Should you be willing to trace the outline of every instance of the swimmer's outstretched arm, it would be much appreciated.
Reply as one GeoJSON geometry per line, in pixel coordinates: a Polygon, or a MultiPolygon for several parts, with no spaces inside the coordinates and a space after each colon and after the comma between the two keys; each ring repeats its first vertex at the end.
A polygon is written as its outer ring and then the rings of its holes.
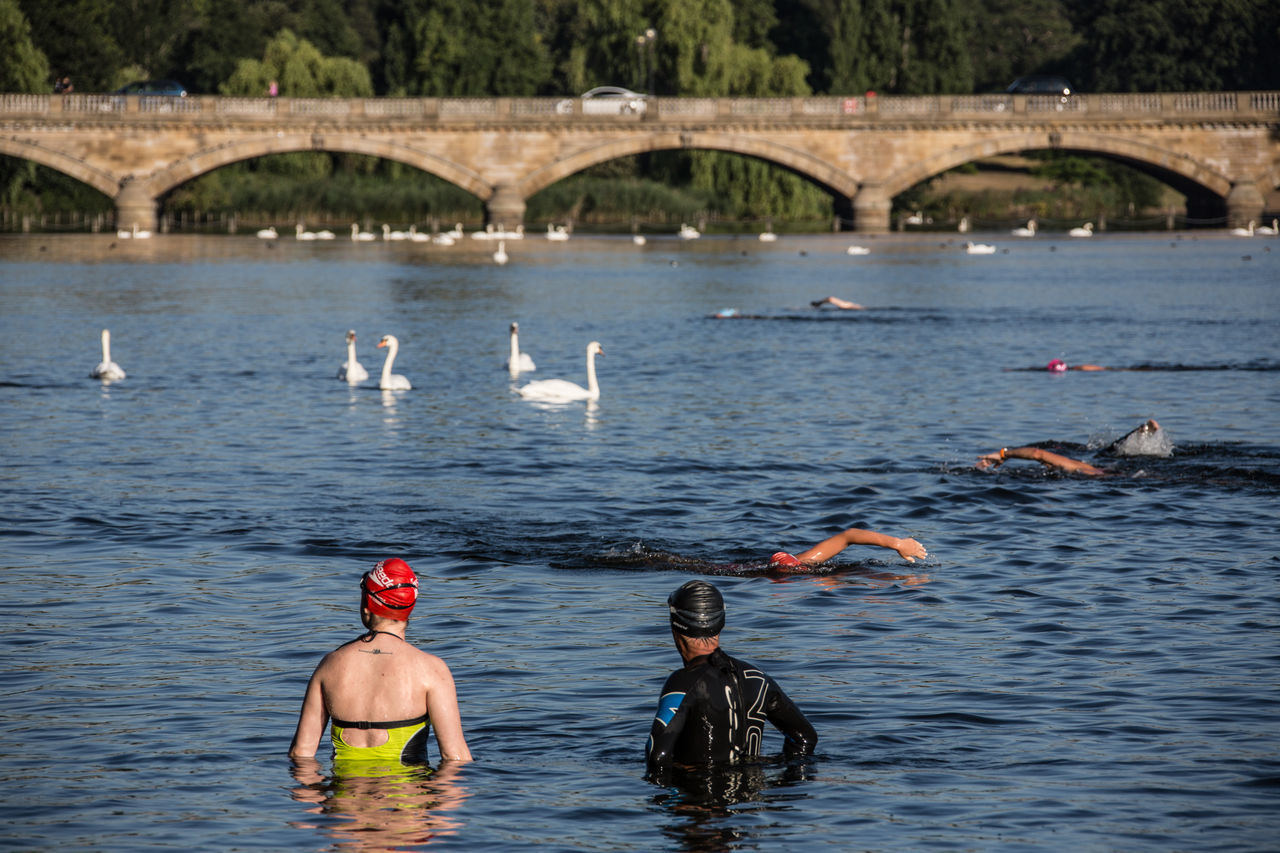
{"type": "Polygon", "coordinates": [[[1045,466],[1059,469],[1068,472],[1096,476],[1104,475],[1105,471],[1085,462],[1067,457],[1037,447],[1017,447],[1007,448],[980,456],[975,466],[983,470],[1000,466],[1005,461],[1010,458],[1026,459],[1039,462],[1045,466]]]}
{"type": "Polygon", "coordinates": [[[871,545],[895,550],[901,557],[909,562],[914,562],[916,558],[923,558],[927,556],[927,550],[917,541],[910,538],[897,538],[870,530],[851,528],[833,536],[806,551],[796,555],[797,559],[808,565],[817,565],[830,559],[851,545],[871,545]]]}
{"type": "Polygon", "coordinates": [[[835,296],[829,296],[823,299],[816,300],[811,303],[815,308],[819,308],[826,304],[830,304],[838,308],[846,310],[864,310],[864,306],[835,296]]]}

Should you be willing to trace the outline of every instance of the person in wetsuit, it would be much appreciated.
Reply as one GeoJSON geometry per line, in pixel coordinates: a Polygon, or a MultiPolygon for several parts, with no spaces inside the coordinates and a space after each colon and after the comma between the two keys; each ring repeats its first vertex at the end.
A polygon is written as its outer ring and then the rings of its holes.
{"type": "MultiPolygon", "coordinates": [[[[975,466],[981,470],[1000,467],[1007,459],[1025,459],[1039,462],[1045,466],[1070,473],[1076,473],[1092,476],[1104,476],[1110,472],[1102,468],[1034,446],[1007,448],[980,456],[975,466]]],[[[1125,435],[1107,446],[1107,451],[1118,456],[1137,455],[1168,455],[1167,438],[1163,443],[1160,425],[1153,419],[1149,419],[1125,435]]]]}
{"type": "Polygon", "coordinates": [[[345,762],[376,762],[390,765],[427,763],[428,727],[434,728],[442,760],[468,761],[472,758],[464,737],[452,674],[443,660],[411,645],[404,636],[418,594],[418,579],[406,561],[394,557],[378,563],[361,578],[361,621],[369,631],[325,656],[315,670],[307,687],[289,754],[295,759],[313,759],[326,726],[330,724],[335,768],[345,762]]]}
{"type": "Polygon", "coordinates": [[[672,637],[685,665],[670,675],[664,684],[647,746],[647,765],[651,772],[677,764],[734,763],[760,755],[766,721],[784,734],[784,754],[791,756],[812,754],[818,735],[800,710],[769,676],[751,664],[729,656],[719,646],[719,635],[726,619],[721,593],[707,581],[693,580],[678,588],[668,599],[672,637]]]}

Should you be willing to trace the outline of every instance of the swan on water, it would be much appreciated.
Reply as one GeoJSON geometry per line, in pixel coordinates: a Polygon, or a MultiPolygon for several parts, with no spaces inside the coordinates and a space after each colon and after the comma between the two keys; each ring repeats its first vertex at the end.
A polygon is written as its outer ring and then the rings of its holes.
{"type": "Polygon", "coordinates": [[[455,240],[462,239],[464,235],[462,223],[458,222],[452,230],[444,233],[455,240]]]}
{"type": "Polygon", "coordinates": [[[295,224],[295,239],[303,241],[313,241],[317,239],[317,236],[315,232],[305,231],[302,222],[295,224]]]}
{"type": "Polygon", "coordinates": [[[1036,234],[1037,224],[1035,219],[1029,219],[1025,227],[1016,227],[1011,230],[1011,235],[1018,237],[1034,237],[1036,234]]]}
{"type": "Polygon", "coordinates": [[[417,232],[416,228],[416,224],[411,224],[408,234],[409,234],[409,239],[414,242],[428,242],[432,239],[430,235],[423,233],[417,232]]]}
{"type": "Polygon", "coordinates": [[[1083,226],[1069,229],[1068,234],[1071,237],[1089,237],[1093,236],[1093,222],[1088,222],[1083,226]]]}
{"type": "Polygon", "coordinates": [[[257,231],[256,235],[258,239],[271,240],[278,238],[278,231],[272,226],[257,231]]]}
{"type": "Polygon", "coordinates": [[[633,234],[632,239],[633,244],[638,246],[642,246],[646,245],[647,241],[646,236],[639,234],[633,234]]]}
{"type": "Polygon", "coordinates": [[[386,241],[402,241],[409,238],[408,233],[403,231],[393,231],[388,224],[383,223],[382,227],[383,239],[386,241]]]}
{"type": "Polygon", "coordinates": [[[762,242],[775,242],[777,239],[777,233],[767,230],[758,234],[758,240],[762,242]]]}
{"type": "Polygon", "coordinates": [[[507,362],[508,370],[512,378],[517,376],[522,372],[536,371],[536,367],[529,354],[520,351],[518,340],[518,322],[512,322],[509,327],[510,337],[510,355],[507,362]]]}
{"type": "Polygon", "coordinates": [[[595,355],[603,355],[603,350],[599,342],[593,341],[587,345],[587,374],[588,384],[586,388],[562,379],[538,380],[517,389],[517,393],[524,399],[545,402],[569,402],[583,400],[598,400],[600,395],[595,368],[595,355]]]}
{"type": "Polygon", "coordinates": [[[316,232],[316,240],[332,240],[336,238],[334,232],[327,230],[323,230],[316,232]]]}
{"type": "Polygon", "coordinates": [[[505,240],[499,240],[499,244],[497,249],[493,254],[493,258],[494,262],[500,265],[508,263],[509,257],[505,249],[505,240]]]}
{"type": "Polygon", "coordinates": [[[548,223],[546,239],[550,241],[567,241],[570,236],[566,226],[558,226],[548,223]]]}
{"type": "Polygon", "coordinates": [[[1255,226],[1256,224],[1254,220],[1250,220],[1246,228],[1242,228],[1238,227],[1231,229],[1229,233],[1234,236],[1251,237],[1255,235],[1256,231],[1255,226]]]}
{"type": "Polygon", "coordinates": [[[962,216],[957,226],[958,233],[968,233],[971,229],[971,225],[969,217],[967,216],[962,216]]]}
{"type": "Polygon", "coordinates": [[[994,254],[996,250],[995,246],[990,244],[986,244],[967,242],[965,246],[967,254],[994,254]]]}
{"type": "Polygon", "coordinates": [[[456,239],[451,232],[440,232],[431,236],[430,240],[434,245],[449,246],[455,245],[456,239]]]}
{"type": "Polygon", "coordinates": [[[1273,219],[1270,226],[1258,226],[1255,230],[1255,235],[1270,236],[1280,235],[1280,220],[1273,219]]]}
{"type": "Polygon", "coordinates": [[[376,237],[375,233],[360,230],[358,223],[351,223],[351,240],[361,242],[373,241],[376,237]]]}
{"type": "Polygon", "coordinates": [[[369,375],[367,370],[357,361],[355,350],[356,334],[353,329],[346,332],[347,361],[339,367],[337,379],[344,380],[349,384],[353,386],[368,379],[369,375]]]}
{"type": "Polygon", "coordinates": [[[915,211],[914,213],[905,217],[904,222],[909,225],[922,225],[926,223],[926,219],[923,215],[921,211],[915,211]]]}
{"type": "Polygon", "coordinates": [[[126,378],[126,373],[120,366],[111,360],[110,347],[110,331],[104,328],[101,333],[102,361],[92,371],[91,378],[106,380],[121,380],[126,378]]]}
{"type": "Polygon", "coordinates": [[[686,240],[698,239],[702,234],[695,228],[686,223],[682,223],[678,233],[679,239],[686,240]]]}
{"type": "Polygon", "coordinates": [[[846,250],[846,254],[853,256],[868,255],[871,250],[867,247],[856,245],[850,245],[846,250]]]}
{"type": "Polygon", "coordinates": [[[398,352],[398,339],[392,335],[384,335],[376,346],[380,348],[388,348],[381,374],[379,388],[383,390],[411,390],[412,386],[408,379],[403,375],[392,373],[392,366],[398,352]]]}

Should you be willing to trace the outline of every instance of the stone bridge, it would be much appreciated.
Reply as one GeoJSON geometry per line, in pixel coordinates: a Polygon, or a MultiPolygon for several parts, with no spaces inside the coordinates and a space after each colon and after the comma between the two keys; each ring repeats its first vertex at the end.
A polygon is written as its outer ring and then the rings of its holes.
{"type": "Polygon", "coordinates": [[[115,200],[118,226],[155,229],[159,202],[173,188],[221,166],[269,154],[303,151],[351,152],[396,160],[458,185],[483,201],[489,221],[510,227],[522,222],[527,197],[589,166],[621,157],[668,149],[704,149],[731,152],[776,163],[831,193],[837,214],[863,232],[887,231],[892,197],[917,183],[959,165],[1001,154],[1049,148],[1106,157],[1137,167],[1188,196],[1188,217],[1226,219],[1231,226],[1261,219],[1265,194],[1280,185],[1280,92],[1217,92],[1213,93],[1087,94],[1065,100],[1049,95],[768,98],[649,98],[636,112],[619,112],[617,102],[546,98],[319,99],[0,94],[0,154],[35,161],[91,185],[115,200]]]}

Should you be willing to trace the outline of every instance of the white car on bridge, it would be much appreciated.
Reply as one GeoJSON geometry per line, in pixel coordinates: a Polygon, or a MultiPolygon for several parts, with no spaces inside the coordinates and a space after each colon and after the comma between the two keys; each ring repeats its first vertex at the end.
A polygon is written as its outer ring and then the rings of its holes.
{"type": "MultiPolygon", "coordinates": [[[[601,86],[590,90],[581,96],[581,114],[586,115],[644,115],[647,104],[647,96],[624,88],[613,86],[601,86]]],[[[574,112],[573,99],[563,99],[557,105],[556,111],[561,114],[570,114],[574,112]]]]}

